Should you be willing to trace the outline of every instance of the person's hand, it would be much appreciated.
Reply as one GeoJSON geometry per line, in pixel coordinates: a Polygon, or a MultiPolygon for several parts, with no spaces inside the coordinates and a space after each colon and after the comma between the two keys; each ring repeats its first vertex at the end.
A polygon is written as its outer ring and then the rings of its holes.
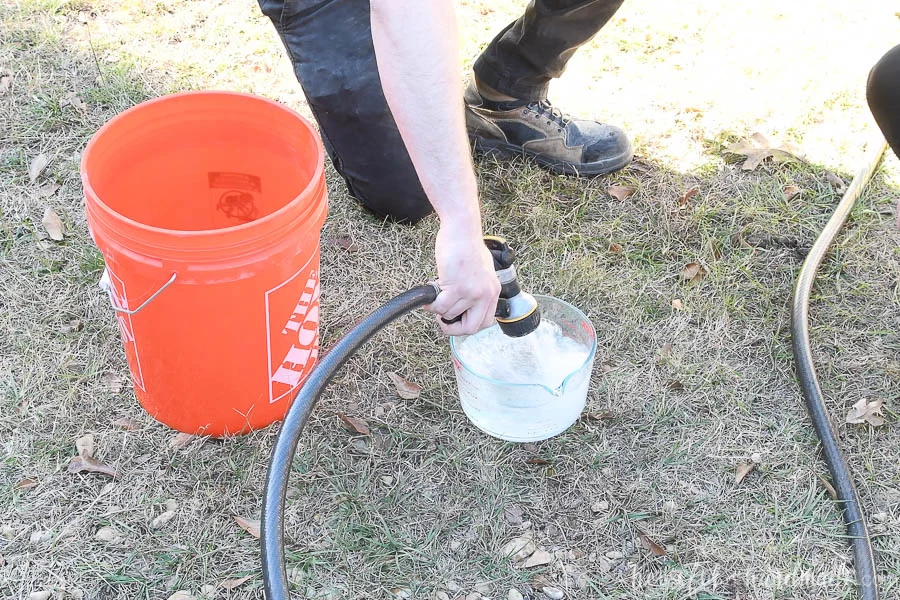
{"type": "Polygon", "coordinates": [[[463,335],[472,334],[493,324],[496,307],[501,287],[493,266],[493,260],[483,241],[480,231],[457,231],[450,225],[442,224],[436,239],[435,251],[439,285],[442,291],[426,309],[438,315],[438,322],[445,335],[463,335]],[[450,320],[462,314],[462,321],[447,325],[440,318],[450,320]]]}

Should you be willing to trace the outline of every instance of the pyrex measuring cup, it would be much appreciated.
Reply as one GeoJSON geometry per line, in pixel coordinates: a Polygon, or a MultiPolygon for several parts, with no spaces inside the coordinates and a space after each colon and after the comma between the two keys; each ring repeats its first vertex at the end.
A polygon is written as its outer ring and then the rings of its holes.
{"type": "MultiPolygon", "coordinates": [[[[596,351],[596,332],[590,321],[579,309],[564,301],[548,296],[535,295],[542,314],[542,322],[549,321],[558,325],[567,342],[577,344],[585,358],[576,364],[566,365],[559,385],[554,387],[538,383],[521,383],[496,379],[487,374],[482,365],[470,360],[467,365],[463,354],[470,356],[479,349],[469,346],[464,353],[459,352],[463,345],[484,343],[488,335],[486,330],[470,336],[455,336],[450,339],[452,357],[457,379],[461,406],[472,423],[489,435],[509,441],[528,442],[546,439],[563,432],[577,420],[585,406],[591,372],[596,351]]],[[[504,356],[497,359],[515,361],[517,356],[504,356]]],[[[540,348],[536,354],[540,360],[540,348]]]]}

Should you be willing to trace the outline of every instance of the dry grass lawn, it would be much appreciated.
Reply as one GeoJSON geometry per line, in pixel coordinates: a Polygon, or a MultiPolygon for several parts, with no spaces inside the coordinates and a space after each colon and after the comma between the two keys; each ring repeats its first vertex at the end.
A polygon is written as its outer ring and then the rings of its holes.
{"type": "MultiPolygon", "coordinates": [[[[600,340],[587,411],[603,419],[584,419],[559,437],[534,445],[503,444],[471,427],[458,405],[447,345],[426,313],[414,314],[386,330],[344,368],[316,410],[296,460],[287,512],[288,562],[296,597],[317,598],[507,598],[511,588],[538,600],[541,580],[562,589],[567,598],[688,599],[855,598],[845,533],[793,375],[788,314],[792,285],[804,255],[840,197],[838,178],[849,181],[874,130],[862,96],[867,70],[900,36],[900,19],[889,1],[843,2],[670,3],[629,0],[603,33],[578,54],[551,97],[570,112],[623,124],[632,135],[641,160],[618,174],[592,179],[553,177],[522,161],[480,160],[485,229],[514,241],[527,287],[572,302],[593,318],[600,340]],[[763,165],[747,173],[723,148],[756,131],[797,146],[807,162],[763,165]],[[527,570],[497,555],[505,542],[529,532],[553,561],[527,570]],[[399,400],[387,375],[394,370],[424,387],[417,401],[399,400]],[[340,426],[338,410],[367,420],[373,435],[356,438],[340,426]],[[703,263],[709,274],[688,286],[679,274],[691,261],[703,263]],[[636,189],[622,201],[606,193],[613,183],[636,189]],[[752,459],[756,469],[737,485],[735,467],[752,459]],[[663,557],[651,553],[646,537],[665,547],[663,557]],[[682,207],[678,199],[694,185],[700,190],[682,207]],[[786,200],[788,185],[802,191],[786,200]]],[[[278,427],[227,440],[197,439],[173,448],[174,433],[144,414],[134,400],[112,310],[96,285],[103,266],[86,228],[78,169],[80,152],[93,131],[116,113],[152,96],[192,88],[234,89],[265,95],[308,113],[279,42],[253,1],[5,0],[0,10],[0,240],[0,598],[69,599],[262,598],[258,545],[232,517],[258,518],[266,463],[278,427]],[[118,470],[119,478],[66,472],[77,440],[92,434],[98,458],[118,470]],[[40,223],[46,207],[54,208],[65,224],[65,240],[51,241],[40,223]],[[51,161],[35,183],[29,182],[29,164],[43,152],[51,161]]],[[[892,155],[884,161],[823,268],[812,306],[812,337],[826,396],[870,520],[885,599],[900,598],[900,234],[895,225],[900,169],[892,155]],[[885,426],[845,425],[846,412],[861,398],[884,401],[885,426]]],[[[349,325],[395,293],[432,278],[434,219],[410,228],[375,221],[358,208],[329,167],[330,212],[322,239],[353,238],[357,252],[324,243],[322,262],[323,343],[327,347],[349,325]]],[[[499,27],[517,14],[521,3],[460,0],[462,39],[467,66],[499,27]]]]}

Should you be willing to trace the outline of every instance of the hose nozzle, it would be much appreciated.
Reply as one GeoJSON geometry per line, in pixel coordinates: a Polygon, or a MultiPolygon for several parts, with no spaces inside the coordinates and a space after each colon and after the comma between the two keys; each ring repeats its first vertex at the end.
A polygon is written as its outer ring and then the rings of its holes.
{"type": "Polygon", "coordinates": [[[515,253],[504,239],[496,236],[485,236],[484,241],[493,258],[495,270],[501,284],[501,289],[495,317],[503,333],[511,337],[522,337],[534,331],[541,322],[541,314],[537,302],[532,295],[522,290],[518,283],[517,274],[514,264],[515,253]]]}
{"type": "MultiPolygon", "coordinates": [[[[530,294],[521,290],[517,278],[516,270],[514,265],[515,253],[503,238],[495,236],[484,236],[484,242],[491,254],[493,259],[495,271],[501,283],[501,289],[495,313],[495,318],[503,333],[511,337],[522,337],[534,331],[539,326],[541,319],[540,309],[535,298],[530,294]]],[[[461,320],[462,314],[452,319],[441,319],[446,324],[452,324],[461,320]]]]}

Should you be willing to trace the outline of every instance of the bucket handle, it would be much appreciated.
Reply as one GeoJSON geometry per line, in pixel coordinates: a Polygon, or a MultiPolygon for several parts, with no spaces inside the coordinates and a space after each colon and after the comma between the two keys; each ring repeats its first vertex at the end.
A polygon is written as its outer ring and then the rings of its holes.
{"type": "Polygon", "coordinates": [[[113,289],[108,270],[105,268],[103,274],[99,283],[99,287],[108,293],[111,305],[114,311],[130,315],[134,315],[144,308],[176,280],[177,273],[173,273],[169,280],[166,282],[135,309],[130,309],[119,307],[116,303],[113,293],[113,289]]]}

